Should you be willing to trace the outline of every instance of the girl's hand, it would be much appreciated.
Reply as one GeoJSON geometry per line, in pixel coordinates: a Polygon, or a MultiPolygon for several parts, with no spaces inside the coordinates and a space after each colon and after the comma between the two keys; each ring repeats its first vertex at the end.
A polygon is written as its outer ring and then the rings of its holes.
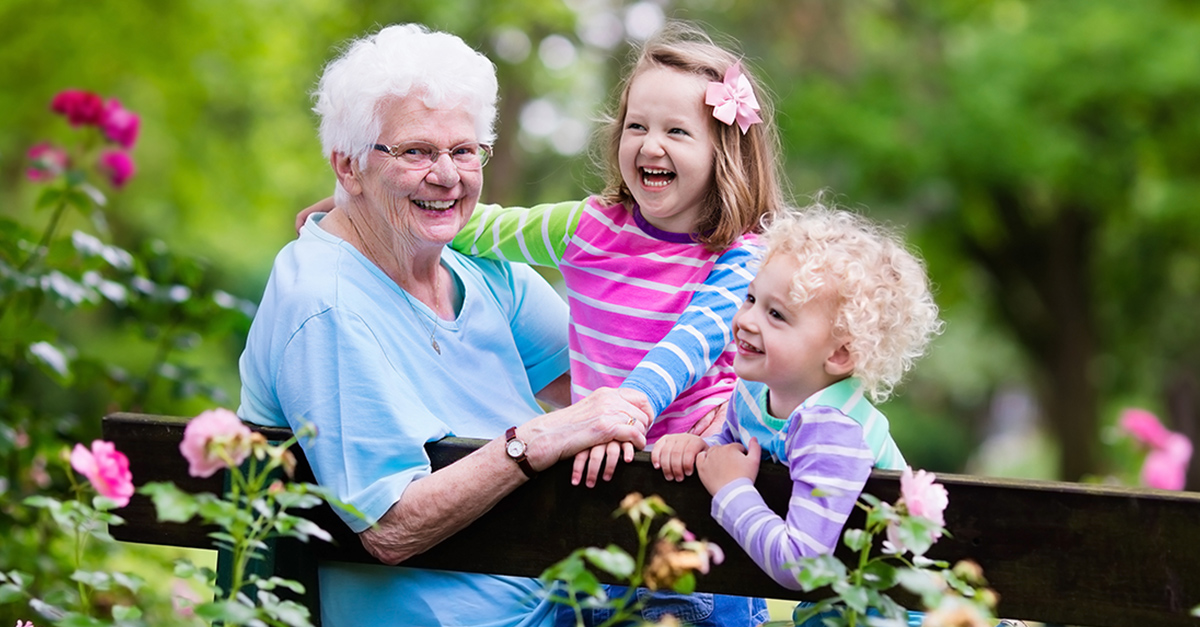
{"type": "Polygon", "coordinates": [[[683,481],[686,476],[690,476],[694,473],[696,457],[708,448],[708,444],[699,436],[688,434],[670,434],[664,436],[657,441],[651,452],[652,465],[663,470],[664,476],[667,480],[683,481]]]}
{"type": "Polygon", "coordinates": [[[617,464],[623,454],[624,460],[627,464],[633,460],[635,450],[631,443],[611,441],[605,444],[598,444],[589,449],[577,453],[574,459],[571,481],[573,485],[579,485],[582,479],[589,488],[595,487],[598,477],[603,466],[603,480],[607,482],[612,478],[617,464]]]}
{"type": "Polygon", "coordinates": [[[304,225],[309,215],[316,212],[329,212],[336,206],[332,197],[327,197],[308,207],[299,212],[296,217],[294,226],[298,235],[304,225]]]}
{"type": "Polygon", "coordinates": [[[756,438],[751,438],[748,448],[736,443],[712,447],[697,456],[696,467],[702,482],[711,495],[715,495],[727,484],[738,478],[747,478],[753,482],[756,478],[761,458],[761,448],[756,438]]]}
{"type": "Polygon", "coordinates": [[[688,431],[688,433],[704,438],[714,435],[720,432],[724,426],[725,418],[728,406],[728,400],[718,405],[703,417],[694,425],[688,431]]]}

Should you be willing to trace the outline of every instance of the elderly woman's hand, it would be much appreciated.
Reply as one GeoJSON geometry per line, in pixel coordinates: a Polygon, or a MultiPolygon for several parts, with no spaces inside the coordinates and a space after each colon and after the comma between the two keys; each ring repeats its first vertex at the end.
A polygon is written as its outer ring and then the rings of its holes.
{"type": "Polygon", "coordinates": [[[519,428],[528,446],[527,457],[535,470],[541,471],[563,459],[567,459],[594,446],[611,442],[629,443],[638,449],[644,448],[646,443],[645,434],[652,422],[652,409],[643,394],[626,389],[601,388],[575,404],[531,420],[519,428]]]}

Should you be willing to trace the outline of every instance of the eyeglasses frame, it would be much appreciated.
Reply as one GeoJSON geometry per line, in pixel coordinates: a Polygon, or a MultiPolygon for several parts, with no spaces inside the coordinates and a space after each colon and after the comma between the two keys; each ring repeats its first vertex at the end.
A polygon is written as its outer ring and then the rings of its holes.
{"type": "MultiPolygon", "coordinates": [[[[406,169],[418,170],[432,167],[440,159],[443,154],[450,155],[457,149],[474,144],[479,148],[480,160],[479,171],[490,161],[493,154],[492,145],[473,142],[465,142],[447,149],[442,149],[429,142],[419,141],[407,141],[390,146],[377,143],[372,145],[373,149],[384,153],[403,163],[402,153],[398,152],[401,146],[420,145],[428,146],[434,149],[435,155],[428,166],[422,166],[406,169]]],[[[451,160],[457,168],[464,169],[455,161],[452,155],[451,160]]],[[[468,169],[469,172],[475,169],[468,169]]]]}

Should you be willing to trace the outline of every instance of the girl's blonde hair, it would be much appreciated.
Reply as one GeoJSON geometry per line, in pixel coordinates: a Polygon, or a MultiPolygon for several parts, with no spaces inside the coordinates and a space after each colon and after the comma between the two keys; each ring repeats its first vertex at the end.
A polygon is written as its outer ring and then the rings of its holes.
{"type": "Polygon", "coordinates": [[[834,336],[845,341],[854,362],[853,376],[859,378],[873,402],[885,401],[917,358],[923,355],[932,337],[942,331],[943,323],[939,318],[924,264],[921,259],[907,249],[898,235],[855,213],[826,206],[819,200],[805,209],[781,213],[765,230],[766,261],[783,255],[797,263],[797,269],[792,281],[791,295],[796,305],[805,302],[823,290],[834,297],[837,311],[834,323],[834,336]]]}
{"type": "MultiPolygon", "coordinates": [[[[713,184],[705,198],[702,216],[697,227],[697,238],[715,253],[724,250],[745,233],[759,230],[764,218],[768,218],[784,206],[779,169],[779,140],[773,121],[773,107],[766,91],[743,61],[742,70],[754,90],[763,122],[752,125],[744,135],[737,124],[727,125],[713,118],[709,119],[715,140],[715,152],[713,184]]],[[[685,23],[671,22],[639,49],[634,65],[623,80],[617,109],[601,131],[603,141],[602,168],[605,172],[606,186],[600,197],[606,203],[633,203],[633,197],[619,170],[619,149],[631,85],[638,75],[650,68],[667,68],[699,76],[709,81],[722,82],[727,69],[740,61],[739,57],[717,45],[703,32],[685,23]]]]}

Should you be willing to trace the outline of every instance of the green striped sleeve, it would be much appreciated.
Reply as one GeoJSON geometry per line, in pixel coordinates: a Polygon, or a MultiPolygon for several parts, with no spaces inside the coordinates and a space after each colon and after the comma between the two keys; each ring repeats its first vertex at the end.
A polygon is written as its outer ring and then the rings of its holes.
{"type": "Polygon", "coordinates": [[[578,226],[586,201],[568,201],[544,204],[529,208],[479,204],[468,222],[451,243],[453,249],[468,255],[558,268],[567,244],[578,226]]]}

